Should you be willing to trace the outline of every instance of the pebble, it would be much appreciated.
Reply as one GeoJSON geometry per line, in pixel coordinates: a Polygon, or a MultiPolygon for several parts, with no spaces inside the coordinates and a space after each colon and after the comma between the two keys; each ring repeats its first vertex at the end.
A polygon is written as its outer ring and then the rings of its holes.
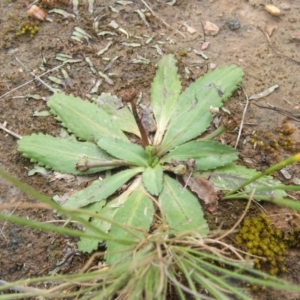
{"type": "Polygon", "coordinates": [[[284,178],[289,180],[290,178],[291,180],[292,176],[289,171],[285,168],[284,168],[280,170],[280,172],[284,177],[284,178]]]}
{"type": "Polygon", "coordinates": [[[204,26],[205,34],[208,35],[215,36],[219,33],[219,29],[220,30],[218,26],[213,23],[209,21],[206,21],[204,26]]]}
{"type": "Polygon", "coordinates": [[[232,18],[228,20],[228,25],[231,30],[235,30],[240,28],[240,24],[238,20],[236,18],[232,18]]]}
{"type": "Polygon", "coordinates": [[[291,36],[291,40],[294,41],[299,42],[300,40],[300,31],[294,31],[296,32],[292,32],[290,36],[291,36]]]}
{"type": "Polygon", "coordinates": [[[265,5],[265,10],[269,13],[274,16],[278,16],[282,14],[281,13],[280,9],[273,5],[265,5]]]}
{"type": "Polygon", "coordinates": [[[204,42],[201,47],[201,50],[205,50],[208,49],[210,42],[204,42]]]}
{"type": "Polygon", "coordinates": [[[293,180],[292,180],[294,184],[299,185],[300,185],[300,177],[294,177],[293,180]]]}
{"type": "Polygon", "coordinates": [[[210,63],[209,66],[210,70],[214,70],[216,68],[217,64],[215,63],[210,63]]]}

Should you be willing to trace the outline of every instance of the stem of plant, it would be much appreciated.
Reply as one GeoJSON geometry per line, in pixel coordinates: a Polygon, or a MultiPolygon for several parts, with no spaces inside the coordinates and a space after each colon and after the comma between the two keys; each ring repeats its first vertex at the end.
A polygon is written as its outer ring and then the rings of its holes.
{"type": "Polygon", "coordinates": [[[134,98],[130,103],[131,105],[132,111],[137,124],[141,135],[141,140],[143,148],[147,148],[145,147],[149,145],[148,137],[145,129],[138,114],[135,100],[134,98]]]}
{"type": "Polygon", "coordinates": [[[196,140],[198,141],[212,140],[219,136],[227,130],[225,126],[222,124],[221,126],[211,133],[203,138],[200,138],[196,140]]]}
{"type": "Polygon", "coordinates": [[[86,159],[88,158],[83,157],[77,162],[76,167],[77,170],[82,172],[86,172],[87,171],[91,168],[103,167],[118,166],[127,166],[129,165],[128,162],[127,162],[123,160],[119,160],[103,161],[93,161],[91,162],[86,159]]]}
{"type": "Polygon", "coordinates": [[[250,184],[255,181],[264,176],[269,175],[274,172],[285,167],[286,166],[295,162],[300,161],[300,153],[297,154],[286,159],[274,165],[262,172],[260,172],[256,175],[246,181],[225,195],[226,197],[232,195],[246,186],[250,184]]]}

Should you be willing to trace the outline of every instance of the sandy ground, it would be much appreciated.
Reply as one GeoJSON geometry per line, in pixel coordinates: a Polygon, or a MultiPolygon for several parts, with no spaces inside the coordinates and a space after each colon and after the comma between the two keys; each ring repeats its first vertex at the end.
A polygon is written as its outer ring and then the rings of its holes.
{"type": "MultiPolygon", "coordinates": [[[[46,99],[52,93],[37,81],[32,81],[32,70],[37,76],[62,64],[54,58],[60,53],[69,55],[82,62],[66,64],[65,68],[71,79],[71,83],[57,86],[47,77],[51,75],[62,78],[61,70],[55,70],[41,77],[47,84],[86,99],[99,78],[91,69],[86,59],[90,59],[95,70],[104,72],[109,63],[108,59],[118,58],[106,73],[115,73],[112,85],[103,80],[96,93],[107,92],[118,95],[122,89],[133,86],[143,94],[143,104],[149,104],[149,88],[155,72],[155,65],[163,53],[172,53],[176,56],[184,87],[188,85],[201,75],[214,68],[235,63],[242,67],[245,73],[242,88],[226,105],[239,124],[246,102],[245,92],[249,97],[278,83],[279,87],[269,96],[250,101],[244,121],[243,130],[238,146],[241,164],[261,170],[279,160],[299,151],[300,91],[300,75],[299,71],[300,57],[300,2],[296,0],[272,1],[281,11],[280,16],[274,16],[265,10],[262,1],[206,0],[178,0],[174,6],[167,5],[165,1],[147,1],[158,18],[152,15],[141,0],[131,0],[125,6],[109,0],[105,1],[95,0],[92,14],[88,10],[87,1],[79,0],[78,15],[74,15],[72,7],[67,1],[44,0],[37,3],[46,10],[63,9],[71,15],[65,18],[55,12],[48,15],[54,22],[38,22],[28,17],[22,1],[0,1],[0,32],[1,36],[0,55],[0,123],[7,122],[7,127],[21,136],[38,132],[59,135],[60,127],[53,116],[33,116],[34,112],[47,110],[45,101],[31,99],[28,95],[38,94],[46,99]],[[280,146],[271,149],[284,126],[294,132],[290,135],[291,147],[280,146]],[[81,42],[71,38],[77,25],[91,36],[81,42]],[[33,38],[26,34],[20,34],[26,25],[39,26],[39,31],[33,38]],[[219,32],[211,32],[207,27],[207,20],[219,27],[219,32]],[[264,146],[254,148],[251,142],[252,136],[264,146]],[[122,30],[112,30],[109,24],[114,20],[122,30]],[[138,9],[145,12],[147,18],[144,22],[137,13],[138,9]],[[107,51],[97,55],[110,41],[111,45],[107,51]],[[114,31],[117,35],[102,35],[103,31],[114,31]],[[141,56],[146,63],[135,63],[141,56]],[[208,48],[202,51],[205,42],[209,43],[208,48]],[[208,58],[198,55],[201,50],[208,58]],[[164,26],[162,19],[170,26],[164,26]]],[[[57,262],[75,247],[75,240],[0,222],[0,278],[9,281],[47,273],[54,269],[57,262]]],[[[15,137],[0,130],[0,167],[42,192],[51,197],[84,188],[86,183],[55,179],[53,174],[28,176],[28,171],[33,168],[32,164],[18,153],[15,137]]],[[[10,204],[11,208],[6,212],[46,221],[58,219],[55,213],[39,209],[20,209],[23,204],[36,202],[0,179],[0,204],[10,204]]],[[[212,219],[223,218],[227,229],[238,217],[245,205],[232,202],[220,205],[212,219]]],[[[300,283],[299,250],[288,254],[287,260],[288,272],[284,276],[296,284],[300,283]]],[[[265,209],[274,220],[275,225],[282,228],[286,226],[285,216],[291,212],[266,204],[265,209]]],[[[286,169],[290,176],[276,175],[283,183],[300,183],[299,164],[286,169]]],[[[267,291],[256,299],[300,299],[300,296],[267,291]]],[[[78,269],[85,257],[75,257],[72,263],[62,273],[78,269]]],[[[222,135],[223,142],[234,146],[237,138],[237,132],[222,135]]]]}

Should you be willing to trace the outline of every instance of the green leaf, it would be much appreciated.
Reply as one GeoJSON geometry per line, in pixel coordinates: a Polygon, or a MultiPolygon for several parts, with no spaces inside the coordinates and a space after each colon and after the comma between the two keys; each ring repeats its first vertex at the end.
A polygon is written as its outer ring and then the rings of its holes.
{"type": "MultiPolygon", "coordinates": [[[[141,182],[141,178],[137,178],[126,191],[116,198],[108,202],[98,213],[99,218],[92,218],[92,225],[96,226],[102,231],[106,233],[110,231],[112,224],[109,220],[113,220],[113,218],[117,211],[128,198],[133,191],[141,182]],[[105,219],[104,221],[103,216],[105,219]]],[[[80,241],[78,244],[80,251],[89,252],[93,251],[98,243],[103,242],[103,239],[92,239],[83,237],[85,238],[81,238],[82,244],[80,247],[80,241]],[[89,241],[90,243],[92,245],[89,245],[89,241]]],[[[87,206],[93,211],[97,211],[97,205],[98,203],[102,204],[102,201],[90,204],[92,205],[87,206]]],[[[85,233],[92,233],[88,228],[85,233]]]]}
{"type": "Polygon", "coordinates": [[[102,108],[108,114],[110,115],[114,123],[123,131],[135,134],[135,135],[140,137],[140,133],[132,113],[127,106],[124,106],[121,100],[117,96],[113,96],[108,93],[102,93],[95,101],[101,109],[102,108]]]}
{"type": "Polygon", "coordinates": [[[189,230],[196,230],[205,237],[209,230],[206,220],[204,219],[203,212],[198,199],[185,188],[182,187],[179,182],[173,179],[167,175],[164,175],[164,183],[162,192],[159,197],[159,201],[161,206],[162,211],[166,218],[168,224],[171,230],[177,232],[181,232],[189,230]]]}
{"type": "Polygon", "coordinates": [[[163,158],[162,157],[162,162],[166,162],[170,163],[174,160],[179,161],[185,161],[190,158],[195,159],[196,163],[195,170],[207,170],[212,169],[223,166],[232,162],[238,158],[238,152],[233,148],[229,146],[213,141],[194,141],[181,145],[177,147],[163,158]]]}
{"type": "Polygon", "coordinates": [[[231,96],[242,79],[243,73],[242,69],[235,65],[232,65],[221,69],[217,69],[201,77],[187,88],[179,97],[176,103],[176,108],[173,110],[169,125],[159,150],[158,155],[162,155],[174,147],[195,138],[203,133],[211,123],[213,116],[210,111],[210,107],[221,107],[226,99],[231,96]]]}
{"type": "Polygon", "coordinates": [[[162,185],[163,179],[163,171],[162,166],[158,164],[154,167],[149,167],[144,171],[142,175],[143,179],[143,182],[146,189],[149,193],[153,195],[158,196],[162,190],[163,184],[162,185]]]}
{"type": "Polygon", "coordinates": [[[62,93],[54,93],[46,104],[51,108],[51,112],[57,115],[63,126],[73,133],[78,138],[88,141],[97,141],[102,137],[109,136],[124,140],[128,140],[124,134],[117,126],[109,115],[104,110],[100,109],[97,105],[73,96],[66,95],[62,93]]]}
{"type": "Polygon", "coordinates": [[[40,165],[44,165],[48,168],[64,173],[76,174],[89,174],[113,168],[114,167],[104,167],[92,168],[85,172],[76,171],[76,165],[80,158],[84,157],[90,162],[103,160],[104,161],[113,159],[112,157],[94,144],[89,142],[79,142],[74,139],[62,139],[53,137],[49,135],[37,134],[31,134],[33,135],[23,137],[22,139],[18,140],[18,151],[20,151],[24,157],[30,158],[32,162],[36,162],[40,165]]]}
{"type": "Polygon", "coordinates": [[[158,68],[155,77],[151,86],[151,102],[154,115],[156,120],[157,126],[157,130],[154,139],[154,145],[160,144],[164,134],[166,130],[176,102],[179,96],[181,89],[181,85],[180,78],[178,74],[178,69],[176,66],[176,61],[173,55],[169,54],[162,57],[158,64],[158,68]]]}
{"type": "Polygon", "coordinates": [[[132,169],[124,170],[102,180],[97,180],[93,182],[90,186],[76,193],[69,198],[63,206],[70,208],[78,208],[83,207],[95,202],[98,202],[110,196],[114,193],[124,184],[131,178],[137,174],[142,172],[145,168],[134,168],[132,169]]]}
{"type": "MultiPolygon", "coordinates": [[[[141,181],[141,177],[137,177],[133,182],[127,189],[126,191],[116,198],[110,201],[103,207],[106,202],[105,198],[99,202],[95,202],[83,208],[98,214],[98,218],[92,218],[91,223],[98,228],[103,232],[108,233],[110,230],[113,222],[108,220],[113,220],[114,215],[117,211],[128,198],[133,191],[140,185],[141,181]]],[[[103,239],[94,239],[86,237],[82,237],[78,245],[80,251],[87,252],[89,253],[98,248],[98,243],[103,242],[103,239]]],[[[87,214],[76,213],[78,216],[88,220],[89,216],[87,214]]],[[[94,233],[87,228],[85,231],[87,233],[94,233]]]]}
{"type": "Polygon", "coordinates": [[[143,188],[140,188],[133,192],[120,208],[119,208],[114,217],[114,221],[118,222],[119,224],[123,224],[123,226],[113,224],[110,233],[113,237],[131,240],[134,244],[130,245],[126,245],[111,241],[107,241],[107,252],[105,256],[106,262],[111,265],[122,262],[123,263],[131,259],[134,254],[133,251],[142,238],[147,235],[154,216],[154,207],[152,201],[143,188]],[[131,227],[136,227],[139,229],[134,229],[131,227]]]}
{"type": "MultiPolygon", "coordinates": [[[[213,170],[214,171],[201,172],[201,176],[208,177],[210,181],[214,184],[217,189],[227,191],[233,190],[237,187],[242,183],[252,177],[258,174],[257,170],[247,168],[243,166],[237,165],[233,163],[230,165],[213,170]]],[[[286,192],[282,190],[272,189],[272,187],[283,184],[281,182],[276,180],[270,176],[265,176],[261,178],[245,187],[245,191],[250,194],[255,188],[255,195],[261,195],[273,197],[280,198],[287,196],[286,192]]]]}
{"type": "MultiPolygon", "coordinates": [[[[102,242],[102,240],[98,240],[93,238],[82,236],[77,244],[78,246],[78,250],[84,252],[90,253],[94,250],[97,250],[99,242],[102,242]]],[[[84,209],[100,215],[103,209],[104,204],[105,205],[106,201],[104,198],[102,201],[90,204],[84,209]]],[[[91,218],[90,223],[95,226],[102,230],[101,225],[101,219],[95,218],[91,218]]],[[[77,213],[75,214],[79,216],[87,221],[90,219],[90,215],[77,213]]],[[[90,229],[85,229],[86,234],[87,233],[95,233],[90,229]]]]}
{"type": "Polygon", "coordinates": [[[101,138],[97,143],[99,147],[106,151],[110,154],[131,164],[139,166],[148,166],[148,157],[146,153],[143,148],[139,145],[109,137],[104,137],[106,138],[101,138]]]}

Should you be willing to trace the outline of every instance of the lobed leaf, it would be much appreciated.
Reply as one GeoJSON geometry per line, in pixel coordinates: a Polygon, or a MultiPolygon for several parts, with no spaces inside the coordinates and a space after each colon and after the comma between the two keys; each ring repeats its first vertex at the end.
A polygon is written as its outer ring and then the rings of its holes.
{"type": "MultiPolygon", "coordinates": [[[[229,191],[234,189],[247,180],[252,177],[258,174],[257,170],[247,168],[243,166],[237,165],[233,163],[230,165],[216,169],[212,171],[202,172],[200,176],[209,177],[210,181],[214,184],[217,189],[225,191],[229,191]]],[[[248,193],[254,192],[252,191],[255,190],[255,195],[262,195],[279,198],[283,198],[287,196],[286,192],[283,190],[274,189],[272,188],[278,185],[283,185],[280,181],[276,180],[271,176],[265,176],[261,178],[245,187],[245,191],[248,193]]]]}
{"type": "Polygon", "coordinates": [[[131,164],[138,166],[148,166],[148,157],[146,153],[142,147],[136,144],[135,144],[121,140],[110,137],[104,137],[106,138],[101,138],[97,143],[99,147],[106,151],[110,154],[131,164]]]}
{"type": "Polygon", "coordinates": [[[148,233],[154,214],[154,207],[152,201],[143,188],[141,187],[132,193],[129,197],[117,211],[114,216],[114,221],[124,225],[122,226],[113,224],[110,233],[113,237],[132,240],[133,244],[131,245],[125,245],[112,241],[107,241],[107,252],[105,256],[106,262],[111,265],[122,262],[128,261],[132,257],[134,248],[136,247],[142,237],[148,233]],[[136,227],[139,229],[134,229],[130,227],[136,227]]]}
{"type": "Polygon", "coordinates": [[[206,220],[204,218],[202,209],[197,198],[186,189],[181,186],[179,182],[173,179],[167,175],[164,175],[164,183],[162,192],[159,197],[159,201],[161,206],[162,211],[166,218],[168,224],[171,230],[177,232],[181,232],[189,230],[196,230],[204,236],[206,236],[209,230],[206,220]]]}
{"type": "Polygon", "coordinates": [[[210,111],[210,107],[221,107],[226,99],[231,96],[242,79],[243,73],[242,69],[235,65],[215,70],[199,78],[186,89],[179,97],[174,110],[173,109],[169,125],[159,150],[158,155],[162,155],[174,147],[184,143],[195,138],[203,133],[211,123],[213,116],[210,111]]]}
{"type": "Polygon", "coordinates": [[[173,150],[169,152],[166,156],[162,158],[162,162],[170,163],[174,160],[179,161],[185,161],[191,158],[195,159],[196,163],[195,170],[207,170],[212,169],[223,166],[232,162],[238,158],[238,152],[233,148],[229,146],[213,141],[192,141],[177,147],[173,150]]]}
{"type": "Polygon", "coordinates": [[[93,182],[90,186],[78,192],[73,195],[65,202],[64,207],[73,208],[77,208],[84,207],[92,203],[101,201],[112,195],[114,193],[124,184],[131,178],[137,174],[142,172],[145,169],[141,168],[134,168],[132,169],[124,170],[102,180],[97,180],[93,182]]]}
{"type": "Polygon", "coordinates": [[[166,130],[180,92],[181,90],[181,85],[180,78],[178,74],[178,69],[176,66],[176,61],[173,55],[169,54],[162,57],[158,63],[158,66],[156,74],[151,86],[151,95],[150,95],[153,112],[156,120],[157,126],[157,130],[154,139],[154,145],[158,145],[161,141],[166,130]]]}
{"type": "Polygon", "coordinates": [[[63,126],[73,133],[78,138],[88,141],[97,141],[102,137],[109,136],[124,140],[128,140],[125,135],[117,126],[112,119],[104,110],[99,108],[96,104],[85,101],[79,98],[61,93],[55,93],[48,99],[47,105],[51,108],[51,112],[57,115],[63,126]]]}
{"type": "Polygon", "coordinates": [[[101,109],[102,108],[108,114],[110,115],[113,122],[123,131],[135,134],[135,135],[140,137],[140,133],[137,125],[132,113],[127,106],[123,106],[122,101],[118,98],[108,93],[102,93],[95,101],[101,109]]]}
{"type": "Polygon", "coordinates": [[[146,168],[142,175],[144,185],[146,189],[149,193],[153,195],[158,196],[162,190],[163,186],[163,171],[162,166],[158,164],[154,167],[150,167],[150,166],[146,168]]]}
{"type": "Polygon", "coordinates": [[[33,135],[23,137],[22,139],[18,140],[18,151],[20,151],[24,157],[30,158],[32,162],[36,162],[56,171],[78,175],[79,174],[89,174],[113,168],[114,167],[104,167],[92,168],[85,172],[81,172],[76,169],[76,165],[80,158],[85,157],[89,162],[100,161],[108,161],[114,158],[91,142],[79,142],[74,139],[63,139],[52,137],[54,136],[39,134],[31,134],[33,135]]]}

